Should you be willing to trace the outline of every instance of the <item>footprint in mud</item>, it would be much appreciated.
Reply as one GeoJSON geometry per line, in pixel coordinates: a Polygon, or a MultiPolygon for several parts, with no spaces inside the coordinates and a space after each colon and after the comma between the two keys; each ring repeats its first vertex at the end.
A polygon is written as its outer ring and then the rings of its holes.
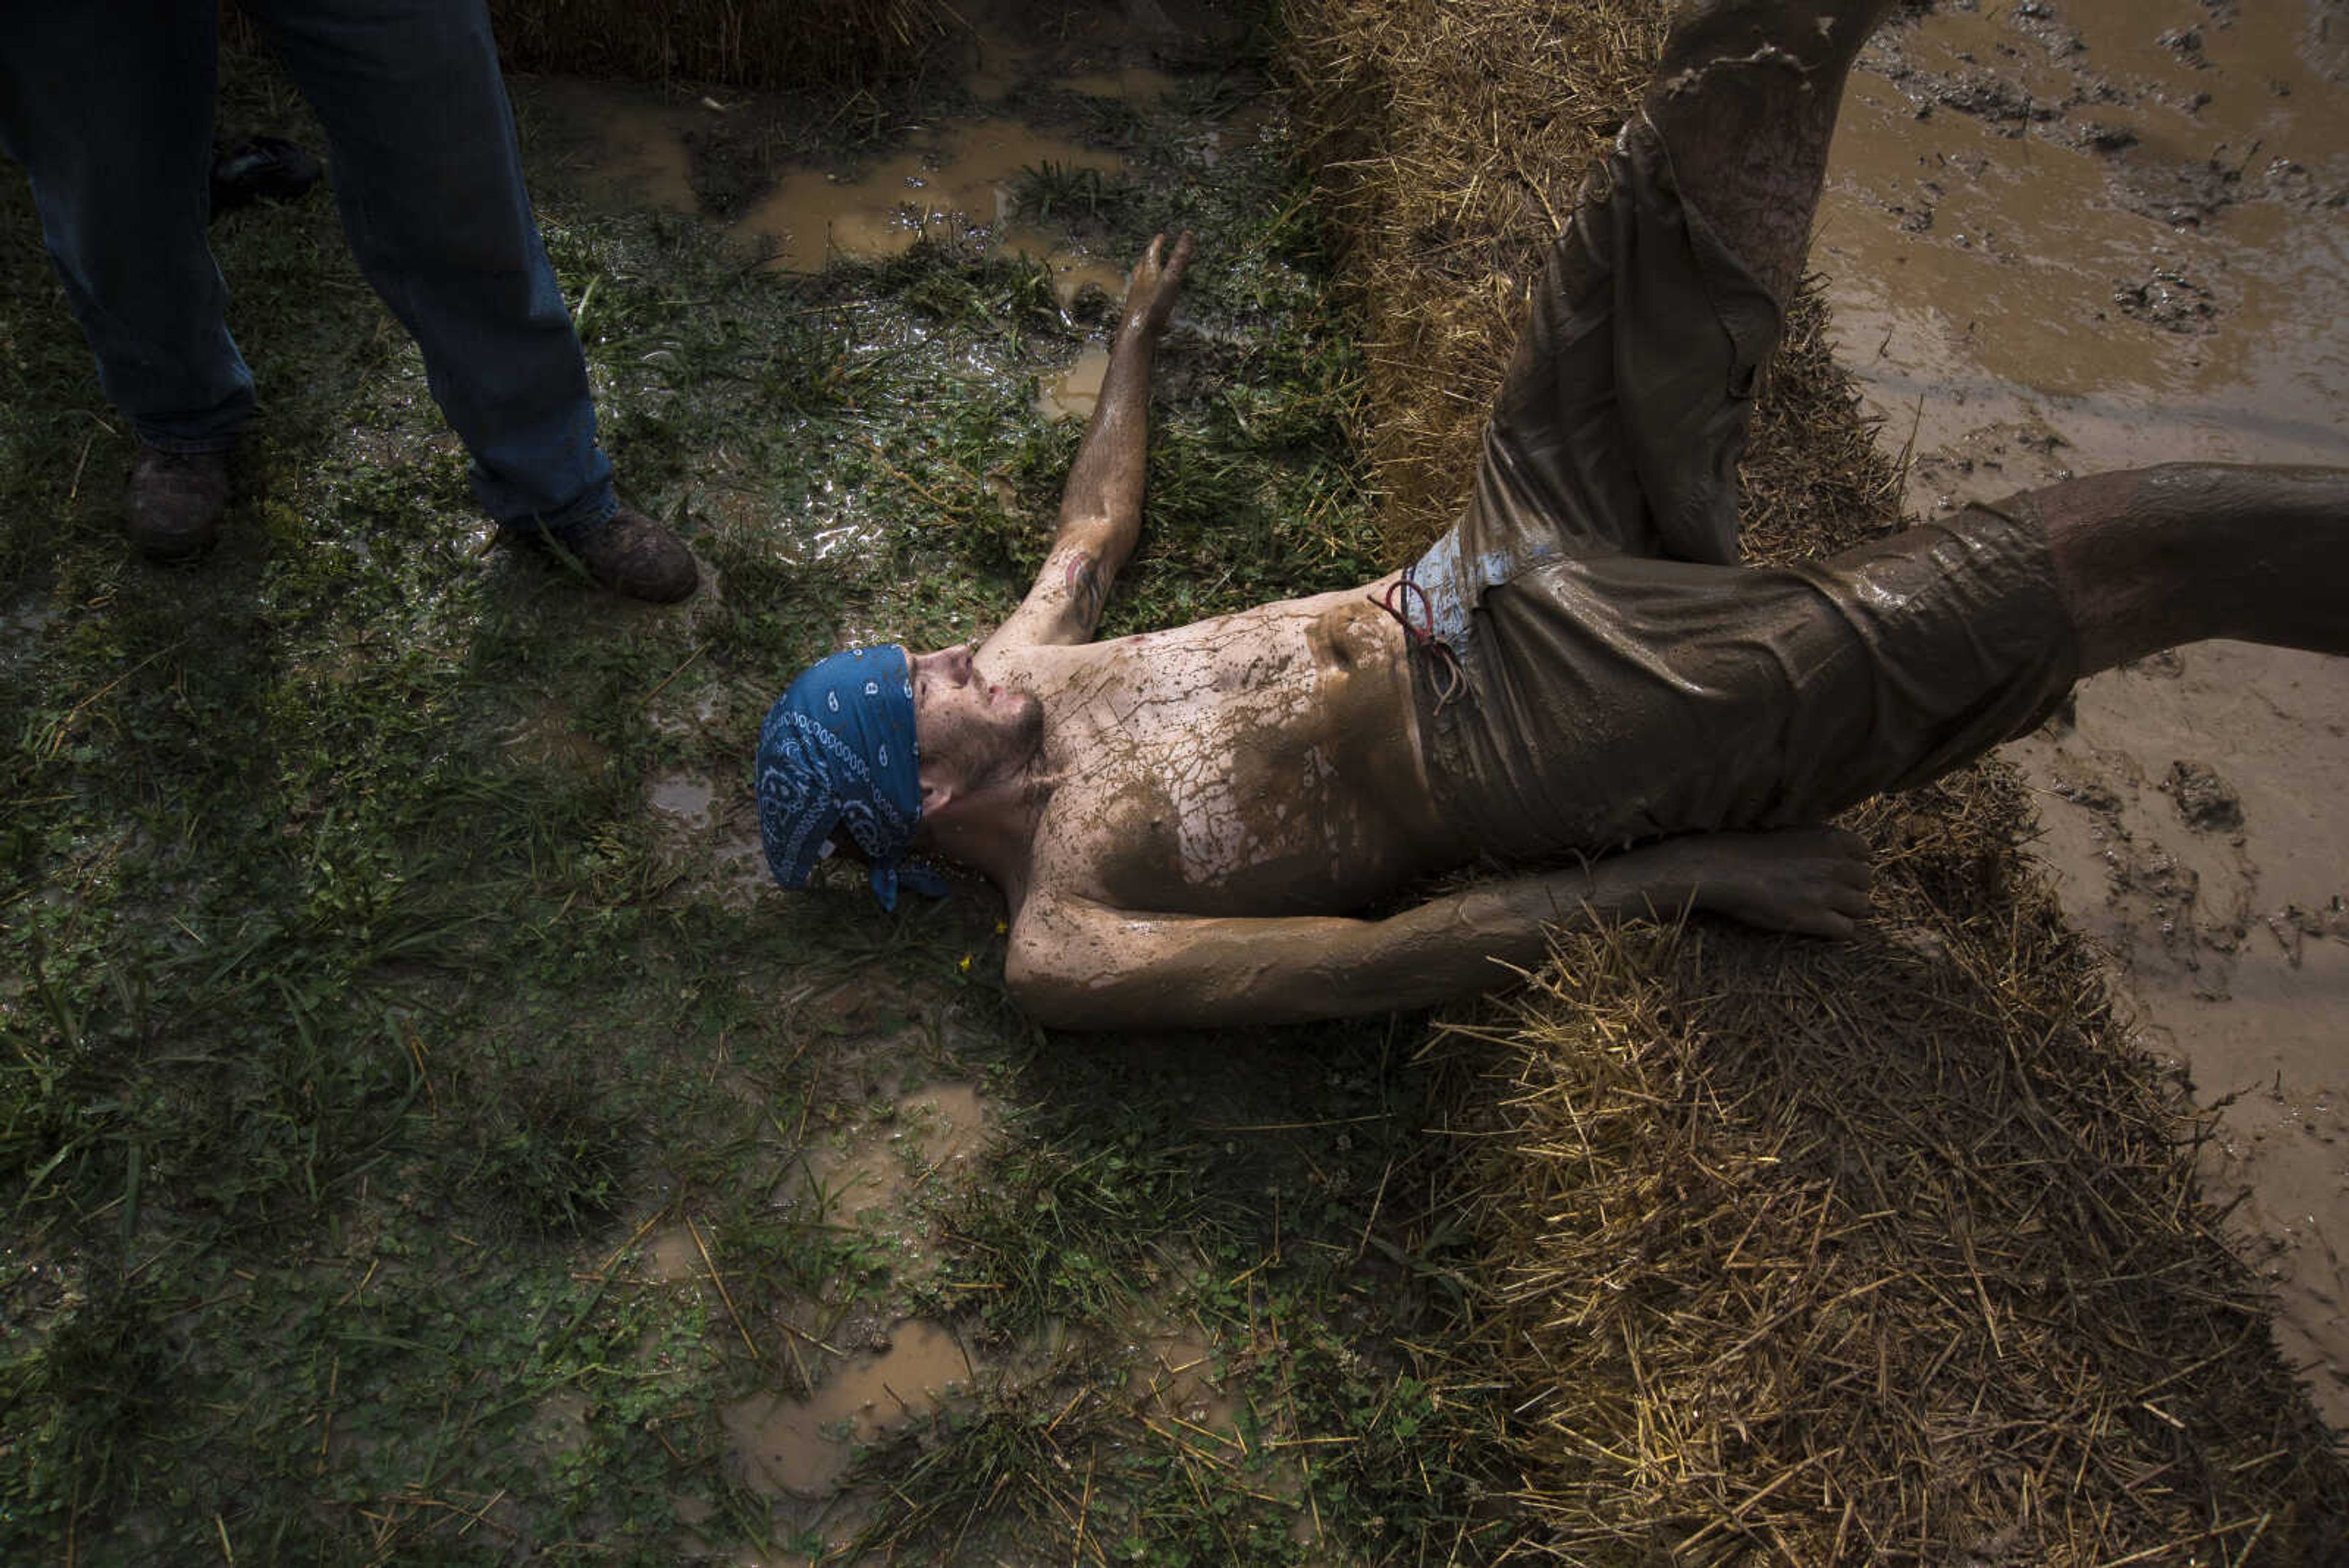
{"type": "Polygon", "coordinates": [[[2208,764],[2188,760],[2174,761],[2161,787],[2171,795],[2182,818],[2190,826],[2201,832],[2231,832],[2243,828],[2244,818],[2240,802],[2233,789],[2208,764]]]}
{"type": "Polygon", "coordinates": [[[708,782],[685,773],[671,773],[656,777],[649,791],[649,806],[667,824],[691,831],[709,826],[716,791],[708,782]]]}
{"type": "Polygon", "coordinates": [[[2111,297],[2123,315],[2171,333],[2189,335],[2214,330],[2219,310],[2210,288],[2178,268],[2157,265],[2144,282],[2116,284],[2111,297]]]}

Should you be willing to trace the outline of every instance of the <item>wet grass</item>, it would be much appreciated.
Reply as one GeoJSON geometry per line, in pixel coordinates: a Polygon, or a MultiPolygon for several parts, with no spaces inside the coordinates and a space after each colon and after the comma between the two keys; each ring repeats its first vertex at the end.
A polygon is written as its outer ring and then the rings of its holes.
{"type": "MultiPolygon", "coordinates": [[[[1097,1040],[1038,1033],[1004,1002],[996,902],[975,885],[884,918],[844,885],[790,900],[758,889],[746,762],[761,712],[788,670],[848,639],[884,634],[934,644],[977,633],[1010,608],[1040,559],[1076,432],[1032,411],[1037,380],[1104,331],[1102,301],[1062,310],[1040,268],[948,240],[801,280],[757,271],[691,220],[602,213],[543,172],[536,182],[551,252],[587,345],[607,442],[629,497],[684,529],[720,584],[679,611],[621,606],[489,539],[411,346],[355,274],[326,200],[234,214],[214,234],[261,393],[222,547],[196,570],[160,571],[127,555],[112,515],[131,441],[99,395],[16,180],[0,183],[0,1558],[16,1563],[675,1561],[789,1546],[806,1521],[750,1490],[719,1419],[729,1400],[821,1377],[817,1353],[921,1312],[950,1323],[983,1366],[979,1397],[864,1460],[864,1542],[927,1560],[1421,1561],[1507,1532],[1478,1506],[1483,1411],[1435,1409],[1416,1360],[1448,1302],[1446,1231],[1425,1199],[1431,1107],[1412,1021],[1247,1036],[1097,1040]],[[899,1085],[978,1082],[1001,1116],[972,1177],[925,1185],[879,1217],[793,1191],[804,1154],[899,1085]],[[1141,1320],[1185,1323],[1237,1401],[1230,1432],[1204,1437],[1149,1413],[1129,1347],[1141,1320]],[[665,1282],[646,1263],[649,1236],[686,1225],[717,1280],[665,1282]],[[651,809],[653,785],[680,776],[715,791],[698,823],[651,809]]],[[[1106,628],[1118,633],[1368,577],[1376,544],[1346,427],[1361,379],[1299,186],[1275,136],[1203,164],[1195,118],[1229,106],[1213,84],[1121,127],[1137,168],[1085,209],[1103,244],[1129,250],[1154,228],[1196,228],[1202,254],[1162,366],[1149,533],[1106,628]]],[[[222,128],[316,138],[290,93],[257,61],[229,61],[222,128]]]]}

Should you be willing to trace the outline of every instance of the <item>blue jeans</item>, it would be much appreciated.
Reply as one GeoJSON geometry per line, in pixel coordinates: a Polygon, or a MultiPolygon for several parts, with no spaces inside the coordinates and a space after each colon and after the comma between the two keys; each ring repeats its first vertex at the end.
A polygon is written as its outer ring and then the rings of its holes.
{"type": "MultiPolygon", "coordinates": [[[[598,446],[584,357],[537,229],[522,175],[516,138],[483,0],[241,0],[325,124],[339,213],[360,270],[420,345],[433,397],[472,455],[475,493],[499,522],[573,531],[604,523],[616,509],[609,462],[598,446]]],[[[13,0],[0,29],[0,145],[27,168],[52,261],[96,358],[102,388],[150,445],[174,452],[215,452],[229,447],[254,404],[253,379],[225,325],[226,287],[206,242],[215,68],[217,0],[13,0]]]]}

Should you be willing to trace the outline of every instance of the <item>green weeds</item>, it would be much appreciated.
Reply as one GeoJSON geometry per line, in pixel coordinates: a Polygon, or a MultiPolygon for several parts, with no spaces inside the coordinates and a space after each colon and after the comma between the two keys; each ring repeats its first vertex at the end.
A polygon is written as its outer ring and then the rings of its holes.
{"type": "MultiPolygon", "coordinates": [[[[918,1311],[952,1323],[988,1368],[975,1397],[862,1459],[868,1548],[1066,1556],[1163,1563],[1400,1561],[1474,1545],[1475,1428],[1433,1409],[1402,1344],[1432,1308],[1444,1265],[1411,1199],[1427,1104],[1384,1025],[1177,1043],[1041,1038],[1004,1003],[993,899],[975,888],[883,918],[843,877],[823,897],[762,895],[743,771],[761,713],[787,671],[847,640],[887,634],[933,645],[979,633],[1011,607],[1041,558],[1077,431],[1033,411],[1036,381],[1105,329],[1098,298],[1063,309],[1041,267],[939,235],[901,258],[788,280],[750,267],[697,222],[595,212],[542,176],[548,245],[586,342],[606,439],[630,498],[685,529],[720,585],[675,613],[619,607],[488,538],[411,346],[355,274],[326,201],[237,213],[214,233],[261,393],[222,547],[193,571],[158,571],[126,555],[110,514],[130,438],[99,397],[17,184],[0,191],[0,1558],[31,1562],[716,1560],[811,1528],[746,1484],[719,1414],[750,1390],[806,1391],[842,1352],[918,1311]],[[979,1083],[1001,1121],[968,1169],[905,1168],[877,1213],[803,1179],[812,1148],[875,1136],[867,1108],[929,1078],[979,1083]],[[1188,1432],[1129,1349],[1149,1321],[1187,1323],[1230,1409],[1188,1432]],[[651,804],[663,779],[701,781],[709,805],[689,819],[651,804]]],[[[1197,229],[1201,256],[1163,363],[1146,538],[1109,618],[1120,632],[1360,580],[1376,571],[1366,503],[1345,435],[1361,379],[1296,178],[1273,141],[1229,152],[1209,175],[1185,119],[1231,106],[1213,82],[1113,128],[1137,161],[1130,178],[1037,170],[1030,195],[1128,250],[1157,229],[1197,229]]],[[[265,67],[230,60],[223,123],[316,139],[265,67]]]]}
{"type": "Polygon", "coordinates": [[[1112,225],[1141,203],[1145,193],[1135,181],[1092,167],[1071,167],[1047,161],[1023,170],[1014,187],[1015,209],[1021,217],[1040,222],[1082,218],[1096,225],[1112,225]]]}

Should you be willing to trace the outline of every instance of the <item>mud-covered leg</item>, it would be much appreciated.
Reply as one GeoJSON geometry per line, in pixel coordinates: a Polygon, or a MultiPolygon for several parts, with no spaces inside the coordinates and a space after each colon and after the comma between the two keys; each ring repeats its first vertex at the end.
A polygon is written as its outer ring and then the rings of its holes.
{"type": "Polygon", "coordinates": [[[1852,59],[1900,0],[1682,0],[1642,109],[1668,149],[1683,197],[1783,305],[1799,281],[1840,98],[1852,59]]]}
{"type": "Polygon", "coordinates": [[[2036,512],[2046,528],[2058,590],[2077,634],[2083,674],[2183,643],[2215,637],[2349,655],[2349,469],[2179,463],[2087,477],[2026,493],[2016,499],[2036,512]]]}
{"type": "Polygon", "coordinates": [[[1471,504],[1453,534],[1423,564],[1422,579],[1472,605],[1485,587],[1553,555],[1615,552],[1726,566],[1738,560],[1737,474],[1756,377],[1777,339],[1784,301],[1798,278],[1841,85],[1858,46],[1898,0],[1700,0],[1683,6],[1641,114],[1584,184],[1571,219],[1553,247],[1495,409],[1471,504]]]}

